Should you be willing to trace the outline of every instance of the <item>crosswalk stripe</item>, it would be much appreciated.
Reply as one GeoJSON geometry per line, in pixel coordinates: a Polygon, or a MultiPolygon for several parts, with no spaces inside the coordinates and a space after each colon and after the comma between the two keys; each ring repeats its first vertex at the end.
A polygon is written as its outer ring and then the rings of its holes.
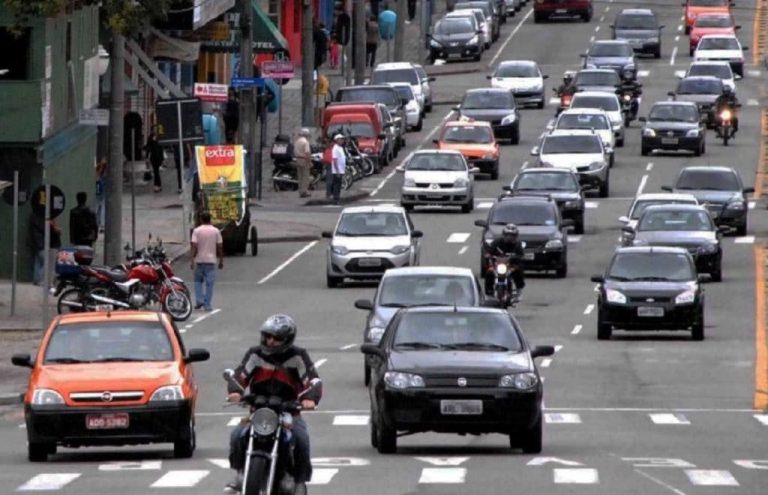
{"type": "Polygon", "coordinates": [[[576,424],[581,423],[581,419],[579,414],[571,413],[545,413],[544,417],[547,424],[576,424]]]}
{"type": "Polygon", "coordinates": [[[228,427],[233,427],[239,425],[242,420],[242,416],[237,416],[230,418],[230,419],[227,424],[228,427]]]}
{"type": "Polygon", "coordinates": [[[556,104],[560,103],[560,98],[555,97],[551,97],[549,100],[549,104],[556,104]]]}
{"type": "Polygon", "coordinates": [[[222,458],[209,458],[208,461],[213,464],[220,468],[225,469],[229,469],[230,467],[230,463],[228,459],[222,458]]]}
{"type": "Polygon", "coordinates": [[[768,426],[768,414],[755,414],[754,417],[756,419],[761,423],[764,425],[768,426]]]}
{"type": "Polygon", "coordinates": [[[649,70],[639,70],[637,73],[638,78],[639,77],[643,77],[644,78],[649,76],[650,72],[649,70]]]}
{"type": "Polygon", "coordinates": [[[568,243],[577,243],[581,241],[582,240],[582,236],[580,235],[569,235],[568,238],[568,243]]]}
{"type": "Polygon", "coordinates": [[[759,70],[748,70],[747,73],[749,76],[754,77],[760,77],[761,75],[761,71],[759,70]]]}
{"type": "Polygon", "coordinates": [[[688,469],[684,471],[692,484],[703,486],[739,486],[738,482],[729,471],[723,470],[710,470],[688,469]]]}
{"type": "Polygon", "coordinates": [[[151,486],[153,488],[165,488],[188,487],[193,487],[209,474],[210,470],[170,470],[154,482],[151,486]]]}
{"type": "Polygon", "coordinates": [[[335,475],[340,471],[336,468],[314,468],[312,471],[312,479],[306,485],[324,485],[330,483],[335,475]]]}
{"type": "Polygon", "coordinates": [[[591,468],[555,468],[553,471],[554,483],[559,484],[597,484],[599,481],[598,470],[591,468]]]}
{"type": "Polygon", "coordinates": [[[683,414],[659,413],[653,414],[649,414],[651,420],[656,424],[666,424],[664,425],[683,424],[687,425],[691,423],[683,414]]]}
{"type": "Polygon", "coordinates": [[[464,243],[469,238],[471,234],[462,232],[456,232],[458,233],[453,233],[447,238],[446,242],[449,243],[464,243]]]}
{"type": "Polygon", "coordinates": [[[598,208],[599,204],[598,202],[594,201],[585,201],[585,208],[590,209],[594,209],[598,208]]]}
{"type": "Polygon", "coordinates": [[[737,244],[750,244],[754,243],[755,237],[756,236],[741,236],[743,237],[738,237],[734,238],[734,243],[737,244]]]}
{"type": "Polygon", "coordinates": [[[466,468],[423,468],[418,482],[421,484],[447,484],[464,483],[466,476],[466,468]]]}
{"type": "Polygon", "coordinates": [[[748,99],[746,103],[747,106],[759,106],[759,101],[756,99],[748,99]]]}
{"type": "Polygon", "coordinates": [[[59,490],[76,479],[81,476],[81,473],[42,473],[35,476],[17,488],[17,491],[50,491],[59,490]]]}
{"type": "Polygon", "coordinates": [[[369,415],[338,415],[334,416],[333,423],[334,426],[364,426],[369,424],[369,415]]]}
{"type": "Polygon", "coordinates": [[[117,461],[101,464],[97,467],[99,471],[130,471],[153,470],[161,470],[162,461],[156,460],[142,460],[140,461],[117,461]]]}
{"type": "Polygon", "coordinates": [[[476,210],[477,209],[489,209],[493,206],[493,202],[480,202],[475,205],[476,210]]]}
{"type": "Polygon", "coordinates": [[[756,205],[756,201],[749,201],[748,204],[748,209],[752,210],[753,209],[754,209],[756,205]]]}

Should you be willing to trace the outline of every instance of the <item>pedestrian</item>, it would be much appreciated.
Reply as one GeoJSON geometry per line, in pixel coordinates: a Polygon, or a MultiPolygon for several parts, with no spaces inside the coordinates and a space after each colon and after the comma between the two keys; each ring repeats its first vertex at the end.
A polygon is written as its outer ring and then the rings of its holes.
{"type": "Polygon", "coordinates": [[[96,190],[95,192],[97,200],[97,210],[96,215],[99,229],[99,233],[103,233],[105,224],[105,200],[106,196],[105,191],[106,181],[107,159],[103,156],[98,162],[96,166],[96,190]]]}
{"type": "Polygon", "coordinates": [[[313,41],[315,50],[314,55],[314,69],[317,70],[326,60],[328,48],[328,37],[325,28],[324,23],[320,21],[316,21],[313,30],[313,41]]]}
{"type": "Polygon", "coordinates": [[[296,160],[298,188],[300,198],[305,198],[310,196],[308,189],[311,164],[311,148],[309,140],[310,132],[308,128],[301,128],[298,133],[298,137],[294,143],[294,153],[296,160]]]}
{"type": "Polygon", "coordinates": [[[366,24],[366,66],[370,67],[374,67],[376,59],[376,54],[379,37],[379,27],[376,15],[371,15],[366,24]]]}
{"type": "Polygon", "coordinates": [[[334,145],[332,151],[332,163],[331,167],[332,177],[332,191],[333,199],[336,205],[340,205],[341,203],[340,197],[341,193],[342,179],[346,171],[346,154],[343,145],[345,137],[341,134],[336,134],[334,137],[334,145]]]}
{"type": "Polygon", "coordinates": [[[193,230],[191,240],[191,267],[194,271],[195,293],[195,309],[203,308],[206,312],[212,310],[212,301],[217,265],[219,270],[223,268],[223,241],[220,230],[211,224],[211,213],[204,210],[200,215],[201,224],[193,230]]]}
{"type": "Polygon", "coordinates": [[[408,18],[406,22],[409,23],[413,21],[415,17],[416,13],[416,0],[407,0],[407,10],[408,18]]]}
{"type": "Polygon", "coordinates": [[[50,248],[57,249],[61,247],[61,230],[53,218],[46,222],[45,219],[33,213],[30,218],[30,234],[28,239],[29,245],[33,252],[33,283],[38,286],[45,283],[45,233],[46,223],[49,230],[50,242],[50,248]]]}
{"type": "Polygon", "coordinates": [[[92,247],[98,236],[98,224],[96,214],[87,205],[87,193],[82,191],[76,194],[77,206],[70,210],[70,221],[69,225],[70,235],[70,242],[74,245],[83,245],[92,247]]]}
{"type": "Polygon", "coordinates": [[[160,168],[164,161],[165,157],[165,153],[163,148],[157,140],[155,132],[150,132],[147,142],[144,148],[145,153],[151,164],[154,182],[154,192],[158,192],[162,191],[162,184],[160,174],[160,168]]]}
{"type": "Polygon", "coordinates": [[[223,117],[225,128],[225,139],[228,145],[234,143],[239,124],[239,101],[237,97],[237,94],[231,87],[228,91],[228,99],[225,106],[223,117]]]}

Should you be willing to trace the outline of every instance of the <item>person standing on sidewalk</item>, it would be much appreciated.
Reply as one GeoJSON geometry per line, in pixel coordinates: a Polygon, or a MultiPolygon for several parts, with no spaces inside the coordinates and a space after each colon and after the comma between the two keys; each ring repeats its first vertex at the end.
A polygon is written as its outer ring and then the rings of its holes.
{"type": "Polygon", "coordinates": [[[332,177],[332,191],[333,199],[336,205],[341,205],[340,197],[341,193],[342,179],[346,170],[346,154],[343,145],[345,137],[341,134],[336,134],[334,137],[334,145],[332,149],[332,163],[331,167],[332,177]]]}
{"type": "Polygon", "coordinates": [[[82,245],[92,247],[98,236],[98,224],[95,213],[87,206],[87,193],[80,191],[76,195],[77,206],[70,210],[70,221],[69,225],[70,235],[70,242],[74,245],[82,245]]]}
{"type": "Polygon", "coordinates": [[[211,224],[211,216],[209,212],[205,211],[200,214],[201,224],[193,230],[191,240],[191,267],[194,271],[195,295],[195,309],[204,308],[207,312],[212,310],[212,301],[217,265],[219,269],[223,269],[223,240],[219,229],[211,224]],[[202,288],[205,283],[205,292],[202,288]]]}
{"type": "Polygon", "coordinates": [[[144,150],[150,162],[153,172],[154,188],[154,192],[158,192],[162,191],[162,184],[160,174],[160,168],[163,163],[165,157],[164,150],[156,138],[156,135],[153,131],[149,136],[146,144],[144,150]]]}
{"type": "Polygon", "coordinates": [[[373,67],[375,66],[377,49],[379,36],[379,27],[376,16],[372,14],[366,24],[366,66],[373,67]]]}
{"type": "Polygon", "coordinates": [[[310,132],[308,128],[301,128],[298,133],[298,136],[294,144],[294,152],[296,160],[298,187],[300,197],[305,198],[310,196],[308,189],[309,179],[311,164],[311,148],[309,140],[310,132]]]}

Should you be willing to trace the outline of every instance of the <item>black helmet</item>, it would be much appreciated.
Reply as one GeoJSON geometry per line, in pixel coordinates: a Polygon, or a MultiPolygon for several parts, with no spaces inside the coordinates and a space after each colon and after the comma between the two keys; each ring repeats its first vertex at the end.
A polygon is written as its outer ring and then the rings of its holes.
{"type": "Polygon", "coordinates": [[[506,225],[505,226],[502,231],[502,236],[506,238],[517,237],[519,232],[518,228],[515,224],[511,223],[510,223],[506,225]]]}
{"type": "Polygon", "coordinates": [[[296,336],[297,328],[295,322],[290,316],[283,314],[274,314],[265,320],[260,329],[262,350],[267,354],[278,354],[286,350],[293,345],[296,336]],[[273,347],[266,345],[265,337],[269,335],[283,341],[282,345],[273,347]]]}

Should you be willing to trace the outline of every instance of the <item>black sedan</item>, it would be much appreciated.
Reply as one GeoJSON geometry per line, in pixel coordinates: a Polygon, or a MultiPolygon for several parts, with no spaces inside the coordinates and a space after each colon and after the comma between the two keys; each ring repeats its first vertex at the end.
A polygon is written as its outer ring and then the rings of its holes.
{"type": "Polygon", "coordinates": [[[478,121],[490,122],[495,136],[501,139],[509,139],[512,144],[518,144],[520,137],[520,114],[516,104],[514,94],[511,89],[503,88],[478,88],[467,90],[459,106],[454,107],[461,117],[466,117],[478,121]]]}
{"type": "Polygon", "coordinates": [[[646,156],[654,150],[678,150],[691,151],[696,157],[706,152],[705,134],[707,129],[702,122],[696,103],[679,101],[662,101],[654,104],[647,118],[641,116],[639,120],[645,124],[641,135],[641,155],[646,156]]]}
{"type": "Polygon", "coordinates": [[[553,346],[530,347],[518,324],[506,310],[488,308],[415,307],[401,309],[390,322],[380,343],[361,345],[361,351],[375,359],[369,388],[371,405],[371,443],[381,453],[393,453],[397,450],[397,436],[431,431],[436,432],[474,435],[496,433],[509,435],[510,448],[521,448],[526,453],[539,453],[542,448],[542,381],[533,359],[554,354],[553,346]]]}
{"type": "Polygon", "coordinates": [[[626,226],[622,229],[633,246],[667,246],[684,248],[692,255],[699,273],[707,273],[711,275],[712,280],[718,282],[722,280],[722,263],[721,230],[716,227],[706,207],[698,205],[669,204],[648,206],[641,215],[635,228],[626,226]]]}
{"type": "Polygon", "coordinates": [[[578,175],[571,170],[549,167],[534,167],[521,170],[512,180],[511,185],[503,188],[511,194],[550,197],[554,199],[560,211],[561,218],[573,220],[575,234],[584,234],[585,202],[583,192],[583,187],[579,183],[578,175]]]}

